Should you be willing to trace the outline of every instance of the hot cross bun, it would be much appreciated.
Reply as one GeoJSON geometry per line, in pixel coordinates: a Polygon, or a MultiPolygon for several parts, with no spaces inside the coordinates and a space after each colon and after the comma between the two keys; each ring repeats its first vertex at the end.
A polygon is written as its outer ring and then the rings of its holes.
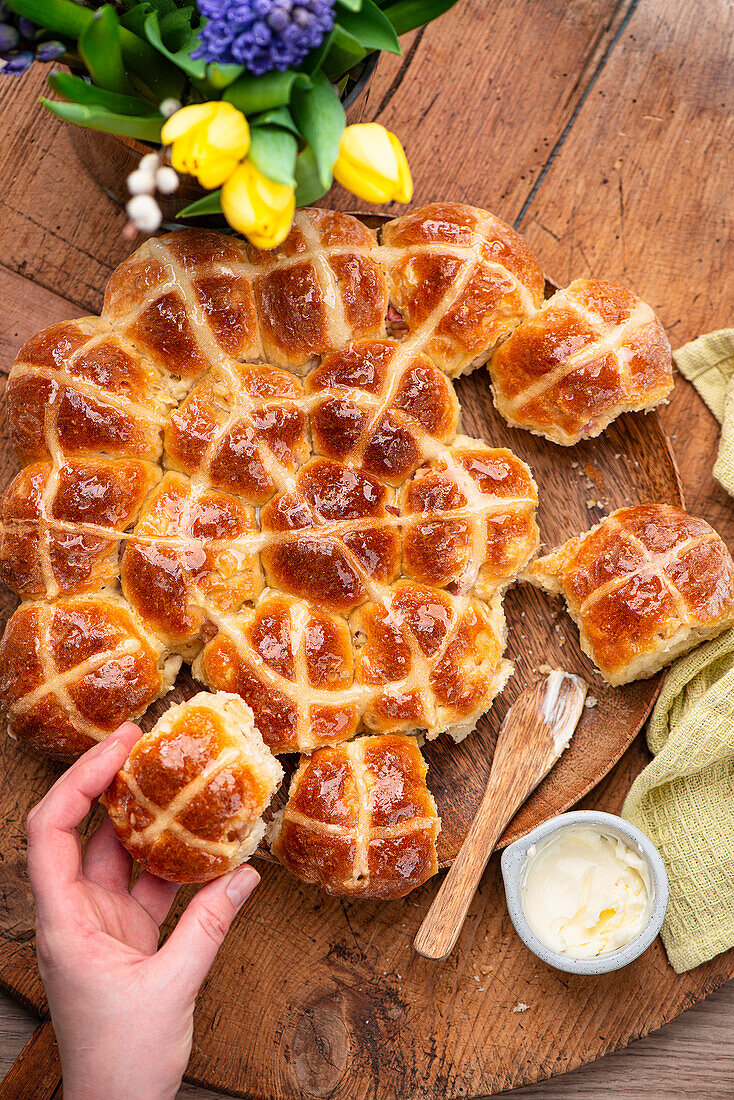
{"type": "Polygon", "coordinates": [[[271,752],[311,752],[315,747],[349,739],[356,734],[361,721],[363,689],[354,683],[354,656],[347,620],[308,603],[283,594],[266,592],[254,608],[244,608],[237,616],[221,618],[216,636],[208,642],[193,666],[193,674],[214,691],[219,689],[238,693],[252,708],[258,728],[271,752]]]}
{"type": "Polygon", "coordinates": [[[324,355],[354,339],[384,336],[388,302],[386,282],[374,233],[352,216],[329,210],[304,209],[296,212],[292,229],[285,241],[275,249],[263,251],[249,245],[248,254],[254,270],[253,282],[265,360],[303,375],[324,355]]]}
{"type": "Polygon", "coordinates": [[[146,497],[161,478],[160,468],[148,462],[130,458],[111,459],[91,458],[83,459],[70,458],[59,464],[39,462],[26,466],[14,479],[0,501],[0,580],[22,598],[34,598],[96,591],[113,586],[119,575],[118,551],[124,530],[134,522],[146,497]]]}
{"type": "Polygon", "coordinates": [[[234,869],[252,856],[266,830],[262,815],[283,779],[282,768],[265,746],[253,722],[252,713],[239,697],[220,692],[214,695],[202,692],[187,702],[169,708],[155,726],[134,745],[127,760],[102,798],[118,838],[136,861],[153,874],[176,883],[204,882],[234,869]]]}
{"type": "Polygon", "coordinates": [[[309,457],[308,420],[300,381],[287,372],[264,364],[227,363],[214,369],[203,377],[169,419],[164,436],[167,461],[170,466],[195,478],[214,488],[238,495],[253,506],[266,503],[275,493],[287,489],[293,472],[309,457]]]}
{"type": "Polygon", "coordinates": [[[452,385],[441,371],[424,355],[393,340],[351,342],[343,349],[326,356],[306,380],[306,393],[310,396],[311,426],[314,450],[329,458],[347,463],[392,485],[399,484],[436,451],[438,444],[450,442],[455,434],[459,416],[459,405],[452,385]]]}
{"type": "Polygon", "coordinates": [[[348,612],[368,598],[369,593],[397,578],[400,565],[400,539],[397,509],[393,491],[379,480],[345,464],[322,458],[313,458],[299,471],[291,491],[275,498],[260,510],[260,519],[264,542],[261,556],[267,579],[271,586],[321,605],[331,611],[348,612]]]}
{"type": "Polygon", "coordinates": [[[538,502],[537,488],[527,465],[506,449],[491,449],[481,441],[459,436],[452,446],[424,465],[403,485],[400,495],[403,541],[403,574],[421,582],[448,588],[455,594],[474,592],[487,600],[511,583],[537,551],[539,536],[535,515],[538,502]]]}
{"type": "Polygon", "coordinates": [[[411,212],[385,225],[382,233],[383,259],[387,272],[391,305],[412,339],[452,378],[485,363],[498,343],[541,306],[544,294],[544,279],[538,261],[520,236],[491,213],[458,203],[434,203],[411,212]]]}
{"type": "Polygon", "coordinates": [[[123,600],[112,593],[62,598],[54,602],[24,602],[13,614],[0,641],[0,708],[11,736],[60,760],[71,760],[114,731],[124,720],[140,718],[152,702],[172,687],[181,659],[170,655],[123,600]]]}
{"type": "Polygon", "coordinates": [[[123,555],[121,569],[123,591],[128,601],[138,612],[150,631],[160,637],[169,650],[192,659],[201,647],[201,637],[205,626],[223,612],[235,610],[246,600],[251,600],[263,589],[257,549],[258,539],[254,511],[234,496],[199,487],[187,478],[175,473],[168,473],[147,502],[123,555]]]}
{"type": "Polygon", "coordinates": [[[582,650],[591,657],[607,681],[616,685],[650,676],[705,639],[714,637],[734,624],[734,564],[722,539],[708,523],[668,504],[648,504],[617,510],[585,534],[574,537],[558,549],[534,562],[525,575],[530,582],[565,597],[570,615],[580,628],[582,650]]]}
{"type": "Polygon", "coordinates": [[[386,900],[401,898],[435,874],[438,866],[435,843],[441,828],[435,802],[426,785],[427,767],[414,738],[396,735],[357,738],[349,743],[317,750],[310,758],[303,758],[291,784],[287,804],[267,832],[272,852],[285,867],[305,882],[318,884],[328,894],[346,897],[376,898],[386,900]]]}
{"type": "Polygon", "coordinates": [[[424,729],[429,740],[446,731],[458,742],[471,732],[512,673],[512,665],[501,657],[506,643],[506,626],[499,596],[489,603],[466,596],[453,596],[446,591],[401,579],[379,602],[368,603],[351,617],[356,649],[356,681],[368,690],[363,719],[366,729],[379,732],[424,729]]]}
{"type": "Polygon", "coordinates": [[[161,373],[131,343],[97,317],[59,323],[32,337],[21,349],[10,373],[6,394],[9,430],[18,458],[24,464],[40,460],[59,460],[60,456],[122,455],[155,460],[160,457],[162,431],[168,412],[175,403],[174,394],[161,373]]]}
{"type": "Polygon", "coordinates": [[[263,356],[254,299],[251,271],[244,245],[235,238],[204,230],[193,229],[149,239],[113,273],[106,291],[102,316],[163,370],[189,382],[223,359],[258,360],[263,356]]]}
{"type": "Polygon", "coordinates": [[[649,409],[666,399],[673,385],[671,350],[666,334],[652,309],[623,287],[594,280],[577,280],[548,300],[539,312],[519,325],[493,355],[489,364],[496,407],[508,422],[566,447],[601,433],[608,424],[623,412],[649,409]]]}

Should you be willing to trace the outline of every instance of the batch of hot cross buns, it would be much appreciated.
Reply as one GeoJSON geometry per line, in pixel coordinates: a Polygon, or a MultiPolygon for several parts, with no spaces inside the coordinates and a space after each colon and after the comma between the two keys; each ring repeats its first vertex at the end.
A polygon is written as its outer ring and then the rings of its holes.
{"type": "Polygon", "coordinates": [[[546,299],[542,269],[523,239],[486,210],[437,202],[387,223],[377,235],[353,216],[304,208],[282,246],[263,252],[234,237],[191,228],[146,241],[110,278],[101,315],[53,325],[25,343],[9,376],[6,415],[22,469],[2,497],[0,579],[22,599],[0,642],[0,703],[10,736],[60,760],[70,761],[170,690],[183,660],[207,690],[168,710],[140,740],[102,800],[124,845],[150,871],[177,882],[204,881],[238,866],[264,840],[266,810],[284,775],[277,754],[301,753],[284,809],[270,817],[265,841],[286,869],[333,895],[400,898],[435,872],[440,819],[427,783],[420,738],[469,735],[510,676],[502,595],[518,578],[564,595],[585,651],[611,685],[650,676],[680,654],[734,623],[734,565],[722,540],[707,523],[665,503],[623,508],[540,559],[536,485],[529,467],[510,451],[458,434],[459,407],[452,379],[486,366],[496,407],[509,424],[566,447],[601,433],[619,413],[649,409],[663,401],[673,387],[670,345],[654,312],[626,288],[582,279],[546,299]]]}

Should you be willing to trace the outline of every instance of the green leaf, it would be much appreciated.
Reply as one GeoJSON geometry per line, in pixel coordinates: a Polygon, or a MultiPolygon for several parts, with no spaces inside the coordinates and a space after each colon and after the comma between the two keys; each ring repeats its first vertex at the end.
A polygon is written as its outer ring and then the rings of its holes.
{"type": "MultiPolygon", "coordinates": [[[[194,9],[191,5],[174,11],[162,17],[159,16],[159,25],[162,39],[169,50],[175,52],[189,45],[192,29],[192,17],[194,9]]],[[[195,33],[198,37],[198,27],[195,33]]]]}
{"type": "Polygon", "coordinates": [[[158,109],[140,97],[125,95],[98,88],[79,77],[63,71],[50,73],[48,83],[55,92],[65,100],[84,105],[103,108],[113,113],[133,116],[150,115],[158,115],[158,109]]]}
{"type": "Polygon", "coordinates": [[[434,20],[454,6],[457,0],[398,0],[383,7],[383,14],[389,19],[398,37],[434,20]]]}
{"type": "Polygon", "coordinates": [[[70,0],[8,0],[7,7],[18,14],[26,17],[34,23],[62,36],[77,39],[84,29],[94,17],[94,12],[70,0]]]}
{"type": "Polygon", "coordinates": [[[150,0],[144,2],[136,5],[120,17],[120,21],[121,25],[142,38],[145,38],[145,20],[150,12],[151,8],[150,0]]]}
{"type": "Polygon", "coordinates": [[[251,143],[248,155],[257,168],[268,178],[278,183],[293,187],[296,185],[295,174],[296,159],[298,148],[296,138],[285,130],[276,127],[258,126],[251,129],[251,143]]]}
{"type": "Polygon", "coordinates": [[[362,0],[337,0],[337,7],[342,7],[348,10],[355,12],[359,11],[362,6],[362,0]]]}
{"type": "Polygon", "coordinates": [[[368,52],[353,35],[337,24],[334,28],[330,48],[323,62],[323,71],[332,80],[338,79],[366,56],[368,52]]]}
{"type": "Polygon", "coordinates": [[[296,205],[300,207],[310,205],[319,200],[328,191],[331,181],[326,187],[322,185],[315,156],[311,148],[307,146],[298,155],[296,163],[295,175],[296,181],[296,205]]]}
{"type": "Polygon", "coordinates": [[[297,127],[289,110],[285,107],[280,107],[269,110],[250,117],[249,121],[251,126],[275,126],[288,131],[296,136],[296,138],[300,138],[300,132],[297,127]]]}
{"type": "Polygon", "coordinates": [[[221,64],[215,62],[208,64],[207,73],[207,79],[210,85],[216,90],[220,90],[228,87],[240,77],[245,71],[244,66],[232,64],[221,64]]]}
{"type": "Polygon", "coordinates": [[[272,108],[280,107],[289,104],[294,88],[308,89],[311,85],[311,80],[303,73],[291,71],[281,72],[274,71],[258,76],[246,73],[229,86],[222,98],[230,102],[248,116],[272,108]]]}
{"type": "Polygon", "coordinates": [[[177,218],[200,216],[222,213],[221,198],[221,188],[208,194],[188,205],[176,214],[177,218]]]}
{"type": "Polygon", "coordinates": [[[162,54],[191,77],[202,80],[206,77],[206,63],[203,59],[192,60],[189,53],[195,49],[198,42],[198,31],[190,27],[186,42],[175,51],[169,50],[163,42],[157,12],[150,12],[146,18],[144,26],[147,40],[162,54]]]}
{"type": "Polygon", "coordinates": [[[78,40],[78,46],[80,54],[94,83],[104,89],[119,93],[126,93],[132,90],[125,71],[120,44],[120,28],[116,12],[111,5],[105,5],[93,13],[93,17],[81,33],[78,40]]]}
{"type": "Polygon", "coordinates": [[[338,154],[340,142],[346,123],[344,109],[334,88],[324,73],[316,73],[312,78],[312,88],[308,90],[295,89],[292,98],[292,111],[294,119],[307,145],[311,147],[318,171],[318,177],[325,192],[333,180],[332,169],[338,154]]]}
{"type": "MultiPolygon", "coordinates": [[[[126,67],[156,103],[167,97],[180,98],[184,91],[185,77],[167,61],[147,42],[122,25],[119,28],[119,40],[123,59],[126,67]]],[[[7,6],[13,11],[26,17],[36,24],[61,37],[77,39],[96,16],[93,11],[72,0],[7,0],[7,6]]]]}
{"type": "Polygon", "coordinates": [[[377,49],[398,54],[402,53],[394,26],[386,14],[382,12],[372,0],[363,0],[362,9],[357,12],[346,11],[339,14],[338,24],[368,50],[373,50],[377,49]]]}
{"type": "Polygon", "coordinates": [[[145,0],[145,5],[148,11],[153,10],[157,11],[161,18],[179,9],[176,0],[145,0]]]}
{"type": "Polygon", "coordinates": [[[160,142],[160,133],[164,120],[162,116],[135,118],[127,115],[119,114],[101,108],[72,103],[52,101],[42,97],[41,101],[52,113],[70,123],[92,129],[153,142],[160,142]]]}

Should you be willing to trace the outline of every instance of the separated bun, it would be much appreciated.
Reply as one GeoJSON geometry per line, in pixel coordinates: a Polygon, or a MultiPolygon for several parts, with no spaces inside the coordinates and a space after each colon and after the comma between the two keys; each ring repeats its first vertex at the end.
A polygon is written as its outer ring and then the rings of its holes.
{"type": "Polygon", "coordinates": [[[261,816],[283,780],[283,770],[264,744],[255,727],[250,709],[237,695],[200,693],[185,703],[171,707],[133,747],[126,762],[102,798],[118,838],[133,857],[151,873],[173,882],[204,882],[236,868],[254,853],[266,828],[261,816]]]}

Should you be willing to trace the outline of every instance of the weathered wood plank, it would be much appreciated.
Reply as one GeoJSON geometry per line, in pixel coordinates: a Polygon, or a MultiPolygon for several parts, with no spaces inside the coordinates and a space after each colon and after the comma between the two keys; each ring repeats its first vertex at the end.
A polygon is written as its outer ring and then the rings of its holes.
{"type": "Polygon", "coordinates": [[[8,372],[20,347],[28,338],[41,329],[57,322],[79,316],[79,310],[74,304],[25,277],[12,272],[0,264],[0,283],[2,287],[3,316],[0,331],[0,374],[8,372]]]}
{"type": "Polygon", "coordinates": [[[731,324],[731,303],[734,296],[734,268],[729,259],[734,230],[731,185],[734,167],[734,10],[727,0],[712,0],[703,6],[690,0],[640,0],[592,91],[577,114],[572,128],[548,165],[542,181],[518,226],[558,281],[591,275],[629,283],[659,311],[675,347],[704,331],[731,324]]]}
{"type": "MultiPolygon", "coordinates": [[[[629,16],[635,0],[596,3],[585,0],[561,4],[524,0],[497,5],[481,0],[466,0],[404,44],[405,59],[383,54],[366,111],[400,136],[408,153],[415,184],[414,205],[445,196],[488,208],[512,222],[542,171],[547,158],[597,78],[609,50],[629,16]]],[[[343,209],[353,208],[354,200],[338,189],[328,203],[343,209]]],[[[396,204],[387,211],[400,211],[396,204]]]]}

